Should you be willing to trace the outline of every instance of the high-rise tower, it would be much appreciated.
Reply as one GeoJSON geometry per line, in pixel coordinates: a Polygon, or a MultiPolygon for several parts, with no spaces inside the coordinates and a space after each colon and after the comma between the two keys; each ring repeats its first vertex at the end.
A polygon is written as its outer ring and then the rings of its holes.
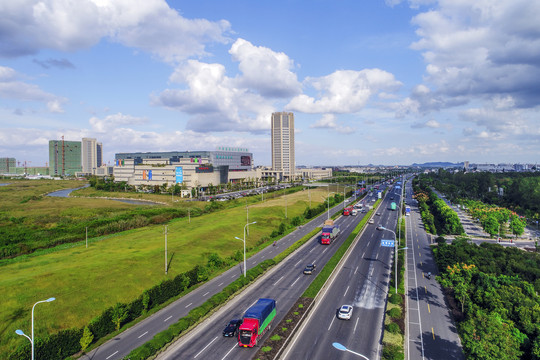
{"type": "Polygon", "coordinates": [[[290,112],[276,112],[272,114],[271,125],[272,158],[272,169],[278,171],[283,171],[284,177],[294,177],[295,171],[295,159],[294,136],[294,115],[290,112]]]}

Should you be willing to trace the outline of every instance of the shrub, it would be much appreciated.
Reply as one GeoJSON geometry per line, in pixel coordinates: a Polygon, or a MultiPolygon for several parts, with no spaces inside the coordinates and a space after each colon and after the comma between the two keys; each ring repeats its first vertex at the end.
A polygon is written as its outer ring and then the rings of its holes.
{"type": "Polygon", "coordinates": [[[399,334],[401,331],[398,324],[393,322],[386,325],[386,330],[390,332],[391,333],[395,334],[399,334]]]}
{"type": "Polygon", "coordinates": [[[400,309],[398,308],[393,308],[389,310],[388,313],[389,316],[395,319],[397,319],[401,318],[402,314],[400,309]]]}
{"type": "Polygon", "coordinates": [[[276,334],[277,335],[272,335],[274,336],[270,337],[270,340],[275,341],[279,341],[281,338],[281,336],[280,336],[276,334]]]}
{"type": "Polygon", "coordinates": [[[390,303],[395,304],[397,305],[402,304],[403,300],[401,296],[402,295],[397,294],[393,293],[395,294],[390,295],[389,300],[390,303]]]}
{"type": "Polygon", "coordinates": [[[264,352],[268,352],[272,350],[272,347],[268,346],[265,346],[261,348],[261,351],[264,352]]]}
{"type": "Polygon", "coordinates": [[[388,344],[384,346],[383,351],[382,358],[386,360],[402,360],[404,359],[404,355],[400,347],[396,345],[388,344]]]}

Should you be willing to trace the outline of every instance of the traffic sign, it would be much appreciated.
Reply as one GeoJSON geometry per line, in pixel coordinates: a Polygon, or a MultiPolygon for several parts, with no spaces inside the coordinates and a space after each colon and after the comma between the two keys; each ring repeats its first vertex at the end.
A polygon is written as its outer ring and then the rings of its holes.
{"type": "Polygon", "coordinates": [[[381,246],[384,247],[394,247],[395,245],[394,240],[387,240],[381,239],[381,246]]]}

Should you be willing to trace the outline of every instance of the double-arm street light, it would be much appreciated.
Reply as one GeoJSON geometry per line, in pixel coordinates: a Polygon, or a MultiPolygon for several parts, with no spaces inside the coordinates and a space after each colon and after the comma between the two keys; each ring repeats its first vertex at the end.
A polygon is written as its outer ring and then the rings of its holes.
{"type": "MultiPolygon", "coordinates": [[[[329,192],[327,198],[326,196],[327,208],[328,206],[327,215],[327,219],[329,219],[330,218],[329,213],[329,198],[330,194],[334,194],[334,192],[329,192]]],[[[323,199],[325,198],[323,197],[322,197],[323,199]]]]}
{"type": "Polygon", "coordinates": [[[244,226],[244,238],[242,239],[238,237],[234,237],[237,239],[243,241],[244,245],[244,277],[246,277],[246,227],[248,226],[256,223],[256,220],[255,222],[249,223],[244,226]]]}
{"type": "Polygon", "coordinates": [[[394,237],[395,246],[395,256],[394,260],[395,264],[395,293],[397,294],[398,283],[397,282],[397,264],[398,260],[397,255],[398,250],[406,250],[407,248],[408,247],[401,248],[403,249],[398,249],[397,245],[397,241],[396,234],[394,231],[389,229],[382,226],[380,226],[382,230],[385,230],[393,233],[394,237]]]}
{"type": "Polygon", "coordinates": [[[47,302],[51,302],[55,300],[55,299],[56,298],[52,297],[46,300],[40,301],[39,301],[34,304],[32,308],[31,327],[31,337],[25,334],[22,330],[18,329],[15,331],[17,335],[24,336],[31,342],[31,359],[34,360],[35,356],[34,355],[34,309],[37,304],[47,302]]]}

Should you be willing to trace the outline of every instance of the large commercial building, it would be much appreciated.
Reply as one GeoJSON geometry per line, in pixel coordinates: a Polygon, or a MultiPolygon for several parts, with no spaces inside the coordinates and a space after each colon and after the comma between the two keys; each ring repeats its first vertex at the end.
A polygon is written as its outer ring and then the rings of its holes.
{"type": "Polygon", "coordinates": [[[71,175],[73,176],[82,171],[82,163],[81,165],[82,154],[81,150],[82,146],[80,141],[67,141],[63,140],[49,140],[49,174],[52,176],[60,176],[71,175]]]}
{"type": "Polygon", "coordinates": [[[102,165],[102,143],[97,142],[95,138],[83,138],[82,141],[81,155],[82,167],[82,172],[86,174],[92,174],[96,173],[97,169],[102,165]]]}
{"type": "Polygon", "coordinates": [[[271,123],[271,136],[272,158],[272,168],[274,171],[281,172],[285,179],[290,179],[295,177],[295,159],[294,136],[294,114],[290,112],[276,112],[272,114],[271,123]]]}
{"type": "Polygon", "coordinates": [[[0,174],[6,174],[13,173],[15,172],[16,164],[16,159],[14,158],[2,157],[4,158],[0,158],[0,174]]]}
{"type": "Polygon", "coordinates": [[[249,152],[246,148],[220,146],[214,151],[181,151],[159,152],[151,152],[119,153],[115,154],[115,160],[117,165],[119,160],[134,160],[134,165],[142,164],[145,159],[153,159],[168,160],[170,164],[176,163],[187,159],[191,161],[196,161],[201,162],[203,158],[214,167],[227,166],[229,171],[248,171],[253,169],[253,154],[249,152]]]}

